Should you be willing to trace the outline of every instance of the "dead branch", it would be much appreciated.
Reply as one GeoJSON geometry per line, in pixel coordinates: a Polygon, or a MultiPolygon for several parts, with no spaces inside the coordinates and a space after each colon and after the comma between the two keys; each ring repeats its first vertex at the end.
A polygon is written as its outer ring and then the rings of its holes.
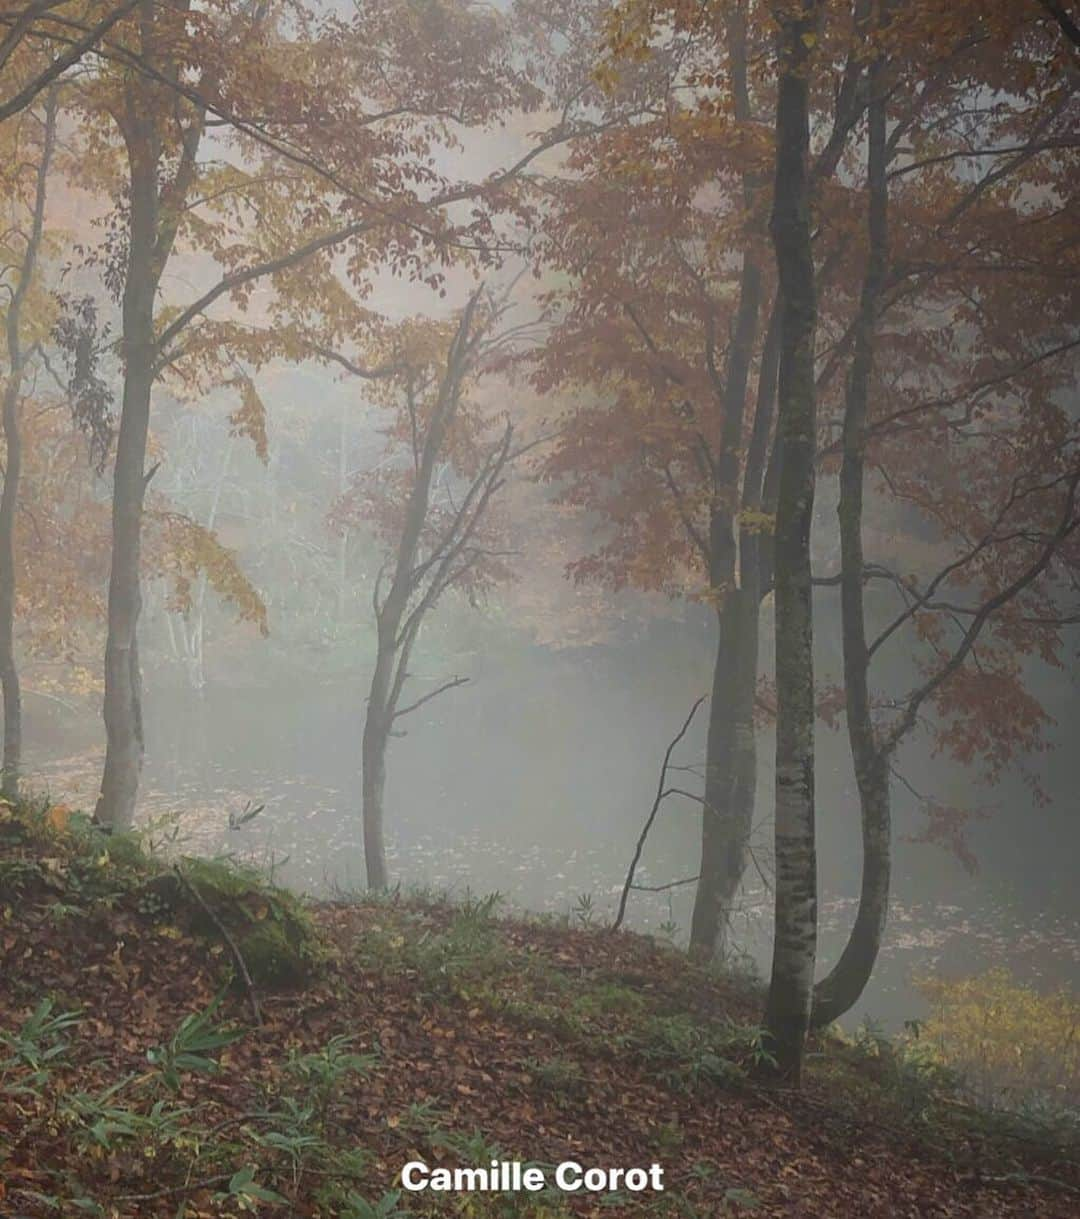
{"type": "Polygon", "coordinates": [[[455,676],[455,677],[405,707],[394,712],[391,720],[395,720],[416,710],[442,693],[467,683],[470,679],[466,677],[455,676]]]}
{"type": "Polygon", "coordinates": [[[647,838],[664,798],[669,792],[665,785],[671,757],[675,749],[687,733],[698,710],[708,696],[702,695],[695,702],[679,731],[667,747],[660,773],[656,794],[649,814],[637,842],[620,898],[619,906],[612,928],[613,932],[619,929],[624,919],[629,892],[634,886],[634,876],[647,838]]]}
{"type": "Polygon", "coordinates": [[[642,892],[652,892],[654,893],[667,891],[682,886],[695,883],[700,879],[700,874],[690,877],[656,886],[648,886],[636,884],[630,886],[632,890],[642,892]]]}

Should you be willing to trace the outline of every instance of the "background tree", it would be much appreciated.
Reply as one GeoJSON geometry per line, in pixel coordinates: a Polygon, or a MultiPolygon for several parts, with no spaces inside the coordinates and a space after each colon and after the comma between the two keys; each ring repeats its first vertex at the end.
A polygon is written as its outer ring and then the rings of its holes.
{"type": "Polygon", "coordinates": [[[490,510],[515,453],[510,419],[500,429],[491,414],[478,408],[470,389],[510,341],[510,332],[498,328],[508,303],[479,289],[473,292],[457,319],[448,325],[407,323],[395,338],[387,364],[395,370],[379,393],[395,412],[388,434],[402,461],[381,465],[378,475],[364,475],[338,504],[333,517],[338,528],[372,522],[389,543],[390,554],[374,585],[373,604],[377,630],[377,648],[364,720],[362,750],[362,811],[367,885],[378,890],[388,885],[384,830],[384,798],[387,748],[398,721],[468,679],[456,676],[402,706],[412,653],[424,621],[446,592],[457,589],[473,601],[491,581],[505,574],[505,552],[491,535],[490,510]]]}
{"type": "MultiPolygon", "coordinates": [[[[655,5],[619,5],[608,30],[608,47],[621,71],[611,88],[642,92],[651,101],[640,121],[609,132],[577,150],[574,179],[544,182],[552,211],[539,250],[570,282],[551,293],[557,324],[537,374],[540,388],[587,387],[589,395],[569,411],[545,471],[565,500],[601,512],[608,528],[605,543],[571,569],[576,578],[666,591],[707,604],[716,614],[717,638],[706,754],[701,866],[691,931],[692,948],[705,956],[722,947],[746,867],[757,783],[754,720],[761,603],[772,591],[772,523],[777,486],[774,414],[780,331],[766,224],[770,202],[771,116],[775,106],[771,15],[765,5],[664,5],[671,26],[665,26],[655,5]],[[645,56],[645,68],[624,68],[645,56]]],[[[865,105],[863,56],[852,4],[836,4],[810,97],[820,138],[814,145],[811,185],[816,196],[835,193],[831,181],[865,105]]],[[[824,258],[819,273],[826,283],[835,272],[835,259],[824,258]]]]}
{"type": "Polygon", "coordinates": [[[0,29],[5,31],[0,42],[0,123],[34,103],[39,96],[90,53],[98,49],[113,27],[136,8],[138,0],[82,6],[69,4],[66,0],[32,0],[0,12],[0,29]],[[34,69],[28,74],[18,75],[11,67],[29,59],[34,69]]]}
{"type": "Polygon", "coordinates": [[[15,654],[15,613],[17,585],[16,535],[23,447],[20,416],[28,366],[35,343],[27,340],[35,328],[41,338],[41,317],[34,326],[30,307],[43,314],[46,305],[34,299],[38,284],[38,265],[45,236],[46,195],[56,137],[58,97],[55,87],[48,92],[40,117],[30,110],[17,124],[3,129],[5,141],[10,141],[8,162],[13,176],[5,184],[10,201],[11,221],[6,227],[3,243],[5,282],[9,295],[5,319],[7,373],[3,390],[2,414],[5,449],[3,488],[0,498],[0,681],[2,685],[4,742],[1,787],[4,796],[13,800],[18,794],[22,744],[22,705],[18,667],[15,654]]]}
{"type": "MultiPolygon", "coordinates": [[[[148,3],[122,30],[128,67],[110,68],[83,103],[90,117],[108,116],[125,141],[122,264],[112,267],[113,281],[122,285],[124,393],[114,474],[114,537],[105,682],[106,759],[96,817],[111,826],[131,823],[143,750],[137,627],[140,609],[139,559],[152,386],[165,371],[181,372],[185,362],[222,360],[236,331],[209,323],[189,329],[217,299],[230,296],[244,305],[257,280],[271,279],[282,300],[306,301],[340,248],[349,246],[347,271],[358,293],[366,292],[372,272],[384,266],[438,282],[424,249],[446,259],[491,232],[484,194],[496,196],[509,173],[475,184],[447,183],[432,167],[432,151],[448,138],[449,123],[483,125],[500,106],[527,97],[507,56],[504,23],[461,4],[423,14],[411,6],[372,1],[349,22],[328,21],[318,38],[301,19],[297,38],[283,40],[268,7],[224,4],[205,13],[148,3]],[[155,297],[178,237],[211,254],[226,272],[195,300],[159,316],[155,297]],[[260,157],[274,171],[253,175],[239,166],[199,160],[211,105],[260,157]],[[448,41],[463,53],[433,75],[427,51],[433,41],[448,41]],[[448,209],[472,195],[479,203],[463,226],[451,220],[448,209]]],[[[567,138],[564,123],[553,139],[567,138]]]]}
{"type": "MultiPolygon", "coordinates": [[[[852,346],[843,399],[840,482],[841,603],[847,722],[862,813],[863,881],[856,921],[842,956],[816,989],[814,1023],[828,1023],[849,1010],[864,990],[882,941],[889,901],[891,845],[890,789],[894,776],[907,784],[899,755],[910,736],[920,732],[963,763],[980,762],[992,781],[1005,765],[1040,749],[1047,716],[1027,685],[1028,657],[1060,663],[1063,627],[1076,618],[1068,591],[1076,582],[1077,418],[1069,403],[1076,372],[1077,310],[1069,269],[1077,239],[1068,201],[1076,178],[1075,113],[1059,44],[1033,12],[973,13],[965,24],[925,14],[919,41],[885,8],[872,10],[874,55],[866,153],[866,237],[859,244],[864,278],[857,312],[844,337],[852,346]],[[862,534],[884,497],[904,505],[935,544],[934,561],[907,575],[887,551],[866,562],[862,534]],[[885,655],[900,642],[921,658],[921,677],[908,691],[893,693],[885,655]],[[980,75],[1001,100],[991,109],[978,106],[969,89],[980,75]],[[927,77],[924,53],[927,38],[941,50],[940,71],[927,77]],[[1023,306],[1001,271],[1024,268],[1023,306]],[[971,30],[993,35],[993,53],[971,30]]],[[[920,792],[930,818],[929,835],[940,835],[965,815],[920,792]]]]}

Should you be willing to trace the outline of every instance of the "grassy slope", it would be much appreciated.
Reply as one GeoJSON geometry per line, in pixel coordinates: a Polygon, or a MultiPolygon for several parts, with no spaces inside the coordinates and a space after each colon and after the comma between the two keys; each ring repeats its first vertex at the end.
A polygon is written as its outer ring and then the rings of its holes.
{"type": "Polygon", "coordinates": [[[176,1035],[185,1018],[210,1006],[232,968],[230,948],[166,865],[144,858],[130,839],[104,841],[72,820],[7,813],[0,817],[0,1035],[0,1215],[223,1216],[256,1213],[371,1219],[392,1214],[555,1217],[568,1215],[967,1216],[1076,1215],[1080,1171],[1068,1154],[995,1133],[880,1047],[875,1054],[830,1040],[817,1047],[808,1089],[799,1097],[754,1085],[759,998],[750,987],[692,968],[681,955],[634,935],[496,919],[485,902],[455,906],[389,901],[315,906],[306,912],[253,877],[189,861],[184,872],[254,963],[263,1024],[253,1028],[248,995],[234,988],[207,1022],[176,1035]],[[393,1195],[405,1160],[484,1165],[494,1156],[550,1163],[665,1166],[666,1192],[639,1197],[393,1195]],[[65,1028],[26,1029],[35,1008],[44,1022],[77,1009],[80,1019],[65,1028]],[[222,1028],[239,1034],[225,1046],[212,1044],[222,1028]]]}

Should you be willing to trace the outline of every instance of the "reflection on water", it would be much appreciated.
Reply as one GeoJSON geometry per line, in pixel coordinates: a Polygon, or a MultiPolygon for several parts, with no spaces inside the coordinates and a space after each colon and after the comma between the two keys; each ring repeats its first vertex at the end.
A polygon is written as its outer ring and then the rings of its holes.
{"type": "MultiPolygon", "coordinates": [[[[556,678],[522,686],[487,678],[483,699],[467,686],[410,723],[408,735],[392,744],[387,795],[389,862],[402,883],[458,893],[500,891],[512,907],[604,921],[613,914],[632,846],[655,789],[658,759],[694,688],[685,670],[641,675],[641,699],[627,699],[625,675],[600,663],[565,665],[556,678]]],[[[273,866],[283,882],[317,895],[363,888],[358,779],[362,694],[345,684],[292,696],[212,688],[202,695],[152,689],[147,703],[148,751],[140,809],[143,823],[176,814],[185,850],[203,853],[227,851],[273,866]],[[227,820],[249,802],[266,805],[260,816],[241,831],[229,832],[227,820]]],[[[1004,962],[1029,980],[1080,982],[1080,944],[1075,919],[1000,899],[938,858],[899,842],[896,894],[881,964],[854,1018],[868,1015],[892,1028],[923,1011],[909,981],[914,973],[932,968],[961,973],[1004,962]]],[[[658,821],[636,880],[657,886],[695,873],[699,810],[688,801],[671,801],[658,821]]],[[[102,760],[95,721],[78,726],[87,746],[74,754],[57,740],[31,760],[35,781],[69,802],[91,808],[102,760]]],[[[632,896],[627,923],[635,929],[682,939],[689,924],[692,886],[632,896]]],[[[857,875],[846,875],[824,873],[821,924],[822,969],[836,959],[854,911],[857,875]]],[[[767,965],[771,897],[755,874],[735,923],[735,939],[760,968],[767,965]]],[[[837,807],[850,816],[851,799],[828,765],[822,767],[822,860],[851,859],[851,824],[829,815],[837,807]]],[[[761,826],[755,848],[765,862],[768,826],[761,826]]],[[[699,760],[701,740],[689,743],[685,760],[699,760]]]]}

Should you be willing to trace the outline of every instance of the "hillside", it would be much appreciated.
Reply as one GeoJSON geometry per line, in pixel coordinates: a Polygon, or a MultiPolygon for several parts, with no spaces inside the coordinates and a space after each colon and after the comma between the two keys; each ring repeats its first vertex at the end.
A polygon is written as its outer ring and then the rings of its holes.
{"type": "Polygon", "coordinates": [[[148,855],[134,836],[105,837],[65,809],[5,809],[0,817],[0,1214],[8,1217],[297,1215],[369,1219],[397,1214],[555,1217],[572,1215],[947,1216],[1067,1216],[1076,1214],[1080,1176],[1075,1154],[1034,1142],[965,1108],[932,1072],[918,1070],[882,1042],[828,1039],[814,1048],[809,1085],[801,1096],[755,1083],[760,1002],[753,985],[692,967],[680,953],[641,937],[586,926],[499,919],[493,900],[454,904],[394,898],[306,906],[235,865],[148,855]],[[550,1165],[663,1168],[664,1192],[398,1193],[404,1164],[487,1166],[492,1159],[550,1165]],[[245,960],[253,985],[225,985],[237,973],[235,952],[245,960]]]}

